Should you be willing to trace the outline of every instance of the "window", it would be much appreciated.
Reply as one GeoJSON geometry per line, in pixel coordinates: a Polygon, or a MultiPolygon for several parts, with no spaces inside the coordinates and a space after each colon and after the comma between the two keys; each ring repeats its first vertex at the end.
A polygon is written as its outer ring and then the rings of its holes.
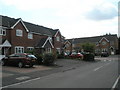
{"type": "Polygon", "coordinates": [[[6,29],[4,29],[0,27],[0,35],[4,35],[5,37],[6,33],[6,29]]]}
{"type": "Polygon", "coordinates": [[[34,48],[35,47],[27,47],[27,50],[32,51],[34,48]]]}
{"type": "Polygon", "coordinates": [[[60,37],[58,35],[56,38],[57,41],[60,41],[60,37]]]}
{"type": "Polygon", "coordinates": [[[23,34],[22,30],[18,29],[16,31],[16,36],[21,36],[22,38],[23,34]]]}
{"type": "Polygon", "coordinates": [[[15,53],[24,53],[24,47],[18,46],[16,47],[15,48],[15,53]]]}
{"type": "Polygon", "coordinates": [[[33,34],[32,33],[28,33],[28,39],[33,39],[33,34]]]}
{"type": "Polygon", "coordinates": [[[47,53],[51,53],[51,48],[46,48],[45,51],[47,53]]]}
{"type": "Polygon", "coordinates": [[[102,45],[106,45],[107,44],[104,40],[102,43],[102,45]]]}
{"type": "Polygon", "coordinates": [[[56,48],[58,53],[60,54],[61,53],[60,48],[56,48]]]}
{"type": "Polygon", "coordinates": [[[3,35],[6,36],[6,29],[3,29],[3,35]]]}

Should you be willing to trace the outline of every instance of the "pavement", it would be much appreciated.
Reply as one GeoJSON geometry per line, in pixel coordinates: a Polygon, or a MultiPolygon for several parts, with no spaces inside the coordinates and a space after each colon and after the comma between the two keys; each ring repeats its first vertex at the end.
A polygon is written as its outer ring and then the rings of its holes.
{"type": "Polygon", "coordinates": [[[2,67],[2,83],[3,81],[2,85],[5,86],[17,83],[24,81],[33,79],[38,77],[42,77],[46,76],[60,72],[64,72],[76,69],[77,68],[90,65],[95,64],[101,62],[110,62],[114,60],[117,60],[118,58],[118,56],[109,56],[111,57],[106,57],[100,58],[102,57],[96,57],[96,61],[94,62],[87,62],[79,60],[64,59],[60,59],[55,62],[57,66],[50,66],[36,65],[32,68],[21,68],[10,66],[6,66],[2,67]]]}

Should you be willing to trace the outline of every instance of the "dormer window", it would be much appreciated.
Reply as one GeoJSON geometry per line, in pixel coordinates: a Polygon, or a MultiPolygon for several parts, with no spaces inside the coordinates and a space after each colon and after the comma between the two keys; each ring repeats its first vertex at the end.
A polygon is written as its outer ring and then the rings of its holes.
{"type": "Polygon", "coordinates": [[[16,36],[18,36],[22,37],[23,35],[23,31],[19,29],[17,29],[16,32],[16,36]]]}
{"type": "Polygon", "coordinates": [[[28,39],[33,39],[33,34],[32,33],[28,33],[28,39]]]}

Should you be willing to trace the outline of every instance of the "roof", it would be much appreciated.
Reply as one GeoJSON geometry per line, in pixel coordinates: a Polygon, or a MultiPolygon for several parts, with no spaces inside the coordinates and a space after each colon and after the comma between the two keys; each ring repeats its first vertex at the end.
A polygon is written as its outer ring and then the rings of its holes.
{"type": "Polygon", "coordinates": [[[16,19],[5,16],[0,15],[1,18],[2,16],[2,23],[0,23],[0,25],[2,25],[4,27],[11,27],[19,20],[17,19],[16,19]]]}
{"type": "Polygon", "coordinates": [[[32,24],[33,23],[24,22],[25,25],[30,32],[33,32],[38,33],[42,35],[47,35],[51,36],[52,35],[50,31],[50,30],[54,30],[52,29],[38,25],[32,24]]]}
{"type": "MultiPolygon", "coordinates": [[[[54,36],[57,32],[59,30],[55,29],[57,30],[53,30],[52,28],[49,28],[42,26],[31,23],[23,21],[24,24],[29,31],[29,32],[33,32],[38,34],[50,36],[54,36]]],[[[1,19],[2,17],[2,22],[0,23],[0,27],[1,26],[5,27],[10,28],[15,25],[18,21],[19,20],[22,18],[14,19],[16,18],[12,18],[5,16],[0,15],[1,19]]]]}
{"type": "Polygon", "coordinates": [[[79,38],[67,39],[68,41],[72,43],[73,42],[75,44],[79,43],[92,42],[94,43],[99,42],[104,36],[107,40],[111,41],[115,41],[117,38],[117,34],[113,34],[111,35],[107,35],[99,36],[91,37],[79,38]]]}
{"type": "Polygon", "coordinates": [[[47,39],[48,38],[43,38],[34,46],[38,47],[42,48],[42,47],[47,39]]]}
{"type": "MultiPolygon", "coordinates": [[[[49,45],[51,45],[52,48],[54,48],[53,44],[51,42],[49,37],[45,37],[47,38],[42,38],[35,46],[40,48],[44,48],[47,44],[48,45],[48,41],[49,41],[49,45]]],[[[50,46],[48,46],[48,47],[49,47],[50,46]]]]}
{"type": "Polygon", "coordinates": [[[56,35],[54,34],[58,33],[56,32],[60,30],[56,29],[54,30],[50,30],[50,31],[53,37],[54,36],[56,35]]]}

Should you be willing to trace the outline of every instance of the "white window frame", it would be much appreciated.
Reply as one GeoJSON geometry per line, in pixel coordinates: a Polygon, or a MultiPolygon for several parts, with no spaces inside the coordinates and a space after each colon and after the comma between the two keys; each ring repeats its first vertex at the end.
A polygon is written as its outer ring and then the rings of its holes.
{"type": "Polygon", "coordinates": [[[60,37],[58,35],[56,38],[56,41],[60,41],[60,37]]]}
{"type": "Polygon", "coordinates": [[[16,29],[16,36],[18,36],[22,37],[23,35],[23,31],[19,29],[16,29]]]}
{"type": "Polygon", "coordinates": [[[15,49],[15,53],[24,53],[24,47],[20,46],[16,46],[15,49]]]}
{"type": "Polygon", "coordinates": [[[28,39],[33,39],[33,34],[32,33],[28,33],[28,39]]]}
{"type": "Polygon", "coordinates": [[[27,47],[27,50],[31,51],[34,50],[34,47],[27,47]]]}
{"type": "Polygon", "coordinates": [[[6,29],[0,28],[0,35],[6,36],[6,29]],[[5,33],[4,34],[4,32],[5,32],[5,33]]]}
{"type": "Polygon", "coordinates": [[[45,51],[47,53],[51,53],[52,51],[52,49],[50,48],[46,48],[45,51]]]}
{"type": "Polygon", "coordinates": [[[106,45],[107,43],[108,42],[104,41],[103,40],[102,45],[106,45]]]}
{"type": "Polygon", "coordinates": [[[1,29],[3,30],[2,33],[3,31],[3,36],[6,36],[6,29],[1,29]]]}

